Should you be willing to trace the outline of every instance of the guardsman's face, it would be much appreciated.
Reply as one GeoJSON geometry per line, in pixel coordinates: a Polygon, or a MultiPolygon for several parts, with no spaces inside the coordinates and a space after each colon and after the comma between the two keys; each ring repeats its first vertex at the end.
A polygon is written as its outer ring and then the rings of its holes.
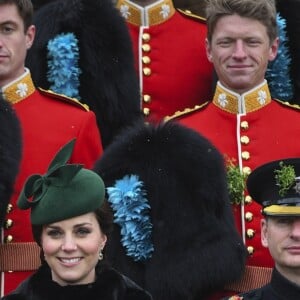
{"type": "Polygon", "coordinates": [[[299,282],[300,266],[300,217],[281,217],[269,217],[261,221],[261,235],[262,245],[268,248],[274,260],[278,270],[284,275],[289,278],[290,270],[295,270],[297,274],[296,278],[299,282]]]}
{"type": "Polygon", "coordinates": [[[0,7],[0,87],[5,85],[14,80],[24,73],[24,67],[25,59],[27,51],[32,45],[35,33],[35,28],[32,24],[25,33],[24,24],[22,19],[18,12],[17,7],[13,4],[1,4],[0,7]]]}
{"type": "Polygon", "coordinates": [[[276,57],[278,46],[278,38],[270,43],[266,28],[263,24],[256,20],[248,18],[241,17],[237,15],[223,16],[218,20],[213,33],[211,42],[206,41],[206,46],[208,59],[213,63],[220,82],[226,87],[240,94],[248,91],[263,82],[268,63],[276,57]]]}

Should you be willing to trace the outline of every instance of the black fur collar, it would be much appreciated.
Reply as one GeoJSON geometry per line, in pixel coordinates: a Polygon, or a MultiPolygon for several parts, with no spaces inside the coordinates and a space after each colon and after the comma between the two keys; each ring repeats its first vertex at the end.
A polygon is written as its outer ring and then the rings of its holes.
{"type": "Polygon", "coordinates": [[[82,285],[77,285],[61,286],[51,280],[51,273],[48,266],[44,265],[33,275],[18,288],[16,293],[3,298],[3,300],[65,300],[69,299],[76,300],[88,299],[115,300],[151,300],[150,296],[129,279],[112,268],[97,266],[96,270],[97,276],[96,282],[92,284],[82,285]]]}

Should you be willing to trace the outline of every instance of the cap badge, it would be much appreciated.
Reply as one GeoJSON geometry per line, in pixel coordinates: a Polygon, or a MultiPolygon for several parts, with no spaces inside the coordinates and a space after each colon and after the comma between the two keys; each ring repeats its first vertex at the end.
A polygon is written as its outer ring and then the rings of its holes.
{"type": "Polygon", "coordinates": [[[300,194],[300,177],[296,177],[295,180],[295,184],[294,188],[297,194],[300,194]]]}

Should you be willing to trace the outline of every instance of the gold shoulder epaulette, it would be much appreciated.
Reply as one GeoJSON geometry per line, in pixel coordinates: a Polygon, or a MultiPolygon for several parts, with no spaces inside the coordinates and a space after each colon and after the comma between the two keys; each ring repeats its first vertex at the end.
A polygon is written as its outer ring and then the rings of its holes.
{"type": "Polygon", "coordinates": [[[292,104],[286,101],[284,101],[277,99],[272,99],[274,100],[285,106],[287,106],[293,109],[300,110],[300,105],[296,104],[292,104]]]}
{"type": "Polygon", "coordinates": [[[164,117],[164,122],[168,122],[169,121],[183,116],[194,112],[199,110],[203,108],[209,104],[211,102],[209,101],[206,102],[200,105],[197,105],[192,108],[185,108],[184,110],[180,111],[176,111],[173,115],[167,116],[164,117]]]}
{"type": "Polygon", "coordinates": [[[203,22],[204,23],[206,23],[206,18],[202,16],[192,12],[191,10],[187,9],[182,9],[178,8],[175,10],[179,11],[182,14],[191,18],[199,20],[203,22]]]}
{"type": "Polygon", "coordinates": [[[51,97],[52,98],[63,101],[76,106],[80,108],[86,110],[84,111],[88,111],[90,110],[88,105],[86,104],[81,103],[78,99],[69,97],[65,95],[57,93],[51,90],[46,90],[42,88],[39,87],[38,90],[43,94],[51,97]]]}

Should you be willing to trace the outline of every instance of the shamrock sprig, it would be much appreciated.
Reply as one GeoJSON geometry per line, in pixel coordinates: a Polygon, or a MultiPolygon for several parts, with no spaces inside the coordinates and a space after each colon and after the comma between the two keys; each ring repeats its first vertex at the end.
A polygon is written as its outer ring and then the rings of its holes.
{"type": "Polygon", "coordinates": [[[242,201],[243,203],[244,196],[244,192],[246,185],[247,174],[242,173],[239,167],[236,163],[236,159],[226,157],[227,180],[228,189],[229,193],[230,201],[233,204],[237,204],[237,205],[241,204],[242,201]]]}
{"type": "Polygon", "coordinates": [[[295,183],[295,178],[296,176],[294,168],[292,165],[286,165],[281,161],[279,164],[280,169],[278,169],[274,170],[276,183],[279,187],[279,194],[281,197],[285,196],[288,191],[295,183]]]}

